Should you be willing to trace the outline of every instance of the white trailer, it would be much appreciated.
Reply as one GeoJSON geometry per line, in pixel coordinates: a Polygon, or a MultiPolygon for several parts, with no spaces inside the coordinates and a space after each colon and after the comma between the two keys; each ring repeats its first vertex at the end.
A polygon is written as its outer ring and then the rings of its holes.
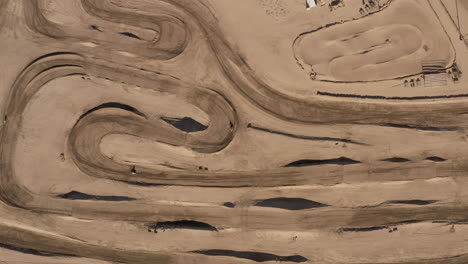
{"type": "Polygon", "coordinates": [[[312,8],[317,6],[316,0],[306,0],[306,9],[309,10],[312,8]]]}

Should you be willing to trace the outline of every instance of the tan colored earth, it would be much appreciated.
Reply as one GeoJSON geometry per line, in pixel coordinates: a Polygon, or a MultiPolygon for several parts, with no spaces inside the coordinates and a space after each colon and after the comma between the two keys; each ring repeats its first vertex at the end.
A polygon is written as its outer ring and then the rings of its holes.
{"type": "Polygon", "coordinates": [[[468,84],[464,75],[468,68],[468,43],[463,33],[468,26],[468,1],[428,0],[343,0],[344,6],[329,7],[329,0],[307,11],[304,0],[0,0],[0,113],[0,263],[138,263],[307,263],[468,264],[468,84]]]}
{"type": "Polygon", "coordinates": [[[311,67],[317,74],[318,79],[327,79],[343,81],[366,81],[392,79],[421,72],[421,64],[425,61],[441,61],[444,67],[449,67],[453,63],[455,54],[445,33],[437,20],[433,19],[431,12],[425,12],[415,1],[395,2],[390,9],[380,12],[377,17],[373,15],[362,19],[345,23],[302,35],[297,39],[294,45],[296,55],[301,64],[306,68],[311,67]]]}
{"type": "Polygon", "coordinates": [[[460,0],[460,2],[464,9],[468,11],[468,1],[466,0],[460,0]]]}

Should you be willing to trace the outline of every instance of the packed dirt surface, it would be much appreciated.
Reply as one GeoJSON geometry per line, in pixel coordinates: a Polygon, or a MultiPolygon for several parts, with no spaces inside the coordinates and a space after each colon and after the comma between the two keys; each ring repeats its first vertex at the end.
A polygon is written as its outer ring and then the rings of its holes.
{"type": "Polygon", "coordinates": [[[317,74],[317,79],[325,79],[343,81],[369,81],[389,79],[421,73],[421,65],[425,60],[440,61],[446,68],[453,64],[455,56],[448,37],[439,23],[427,9],[414,1],[397,2],[388,7],[388,9],[377,14],[353,21],[348,21],[309,33],[302,34],[295,43],[295,52],[302,66],[317,74]]]}
{"type": "Polygon", "coordinates": [[[468,11],[468,1],[466,0],[460,0],[460,2],[464,9],[468,11]]]}
{"type": "Polygon", "coordinates": [[[425,0],[349,1],[323,1],[308,11],[303,0],[132,0],[0,0],[0,62],[4,63],[0,78],[0,263],[217,263],[307,263],[468,264],[468,147],[468,86],[463,74],[467,69],[468,45],[463,33],[467,1],[425,0]]]}

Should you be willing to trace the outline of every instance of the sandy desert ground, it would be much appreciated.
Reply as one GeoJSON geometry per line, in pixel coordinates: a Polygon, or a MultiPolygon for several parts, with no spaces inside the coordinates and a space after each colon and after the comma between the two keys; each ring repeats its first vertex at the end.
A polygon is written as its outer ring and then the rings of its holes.
{"type": "Polygon", "coordinates": [[[324,0],[308,11],[303,0],[0,0],[0,230],[0,263],[138,263],[204,263],[229,264],[233,263],[396,264],[468,264],[468,82],[463,73],[468,71],[468,0],[341,0],[324,0]]]}

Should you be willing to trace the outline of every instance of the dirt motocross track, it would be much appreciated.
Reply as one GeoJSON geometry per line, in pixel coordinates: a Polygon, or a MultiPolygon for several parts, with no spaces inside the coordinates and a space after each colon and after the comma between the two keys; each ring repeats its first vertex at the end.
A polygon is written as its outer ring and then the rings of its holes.
{"type": "Polygon", "coordinates": [[[462,73],[468,69],[468,43],[463,34],[468,26],[468,0],[389,0],[359,1],[343,0],[345,6],[329,7],[329,0],[307,11],[303,0],[133,0],[0,0],[0,60],[2,67],[0,81],[0,263],[302,263],[468,264],[468,84],[462,73]]]}

